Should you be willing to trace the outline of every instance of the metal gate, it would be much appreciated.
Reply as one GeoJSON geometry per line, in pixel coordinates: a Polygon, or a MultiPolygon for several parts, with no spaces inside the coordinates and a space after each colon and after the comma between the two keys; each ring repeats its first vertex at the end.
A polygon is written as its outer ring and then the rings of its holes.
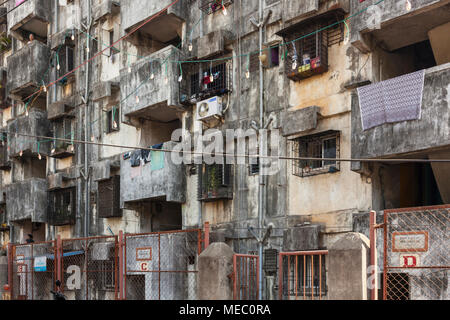
{"type": "Polygon", "coordinates": [[[449,289],[450,247],[449,237],[450,217],[450,204],[441,206],[423,207],[389,210],[384,210],[384,260],[383,283],[383,298],[389,300],[450,300],[449,289]]]}
{"type": "Polygon", "coordinates": [[[11,290],[11,299],[16,300],[46,300],[53,299],[49,291],[55,289],[54,284],[56,279],[55,256],[55,241],[10,246],[9,261],[9,283],[11,290]],[[38,270],[35,267],[35,260],[39,257],[45,257],[46,263],[45,267],[38,270]]]}
{"type": "Polygon", "coordinates": [[[234,270],[232,275],[233,283],[233,300],[258,300],[259,284],[258,266],[259,264],[259,256],[253,255],[235,254],[233,257],[233,264],[234,270]]]}
{"type": "Polygon", "coordinates": [[[125,299],[132,300],[197,300],[197,292],[198,256],[202,250],[202,233],[201,229],[141,234],[128,234],[124,235],[125,259],[124,273],[125,293],[125,299]]]}
{"type": "Polygon", "coordinates": [[[318,251],[281,252],[279,252],[279,300],[319,300],[326,299],[327,295],[326,274],[325,259],[328,253],[327,249],[318,251]]]}

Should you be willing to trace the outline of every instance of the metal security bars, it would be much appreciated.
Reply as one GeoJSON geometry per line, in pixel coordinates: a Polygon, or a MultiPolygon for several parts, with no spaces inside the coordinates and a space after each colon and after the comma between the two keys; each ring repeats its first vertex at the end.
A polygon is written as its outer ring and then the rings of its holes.
{"type": "Polygon", "coordinates": [[[279,253],[279,300],[296,300],[300,299],[307,300],[319,300],[326,299],[327,293],[325,260],[328,253],[327,249],[319,251],[287,252],[279,253]]]}
{"type": "Polygon", "coordinates": [[[233,266],[234,270],[232,275],[233,281],[233,300],[258,300],[259,282],[258,268],[259,262],[259,256],[253,255],[235,254],[233,258],[233,266]]]}
{"type": "Polygon", "coordinates": [[[449,299],[448,281],[450,265],[450,245],[449,238],[450,216],[450,204],[440,206],[422,207],[388,210],[384,210],[384,260],[383,283],[383,299],[388,300],[445,300],[449,299]]]}
{"type": "Polygon", "coordinates": [[[233,3],[233,0],[199,0],[199,9],[203,11],[206,14],[211,14],[219,10],[223,9],[223,6],[227,7],[229,5],[233,3]]]}

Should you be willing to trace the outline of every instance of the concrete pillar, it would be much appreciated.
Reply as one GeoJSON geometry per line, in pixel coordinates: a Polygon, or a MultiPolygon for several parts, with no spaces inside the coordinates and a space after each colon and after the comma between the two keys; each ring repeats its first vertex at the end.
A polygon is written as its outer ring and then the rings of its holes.
{"type": "Polygon", "coordinates": [[[229,276],[233,271],[233,258],[234,252],[229,246],[221,242],[214,242],[206,250],[202,252],[198,258],[198,300],[233,300],[233,291],[232,280],[229,276]]]}
{"type": "Polygon", "coordinates": [[[368,300],[367,281],[367,269],[369,261],[369,239],[362,234],[351,232],[343,235],[329,247],[328,260],[328,278],[329,300],[368,300]]]}

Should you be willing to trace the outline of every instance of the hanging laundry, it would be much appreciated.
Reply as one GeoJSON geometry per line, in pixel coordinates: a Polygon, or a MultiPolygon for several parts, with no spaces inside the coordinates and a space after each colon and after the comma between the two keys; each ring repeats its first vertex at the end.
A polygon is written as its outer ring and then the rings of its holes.
{"type": "MultiPolygon", "coordinates": [[[[159,170],[163,168],[164,168],[164,152],[162,151],[151,151],[151,169],[152,171],[159,170]]],[[[159,144],[152,146],[152,149],[157,149],[161,150],[162,149],[164,144],[162,143],[160,144],[159,144]]]]}
{"type": "Polygon", "coordinates": [[[416,120],[421,118],[421,110],[424,85],[425,69],[412,73],[358,88],[359,101],[363,131],[385,123],[392,123],[410,120],[416,120]]]}
{"type": "Polygon", "coordinates": [[[131,167],[137,167],[141,165],[141,150],[135,150],[137,151],[133,151],[131,157],[131,167]]]}
{"type": "Polygon", "coordinates": [[[123,160],[126,160],[130,158],[131,156],[131,152],[128,152],[123,155],[123,160]]]}
{"type": "Polygon", "coordinates": [[[150,154],[150,150],[146,150],[142,149],[141,152],[141,158],[143,159],[144,163],[145,164],[149,163],[151,161],[150,154]]]}

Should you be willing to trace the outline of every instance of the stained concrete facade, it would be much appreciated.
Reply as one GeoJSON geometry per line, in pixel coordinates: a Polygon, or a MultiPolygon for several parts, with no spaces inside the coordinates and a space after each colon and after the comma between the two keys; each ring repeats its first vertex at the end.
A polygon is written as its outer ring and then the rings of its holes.
{"type": "MultiPolygon", "coordinates": [[[[38,0],[29,0],[28,4],[9,13],[7,25],[12,37],[12,47],[3,53],[3,65],[8,71],[8,90],[12,102],[2,112],[2,126],[8,128],[22,117],[34,119],[33,109],[26,114],[24,98],[42,85],[41,78],[47,77],[45,83],[57,81],[35,103],[45,119],[38,129],[50,128],[41,135],[74,132],[69,138],[120,146],[109,146],[74,144],[73,152],[62,158],[52,157],[52,144],[38,146],[43,160],[37,160],[36,142],[31,141],[32,157],[17,157],[23,147],[15,148],[11,169],[2,171],[2,185],[14,186],[26,179],[45,179],[39,201],[31,202],[39,208],[39,219],[32,220],[32,214],[18,215],[21,198],[6,194],[6,209],[26,222],[12,223],[5,239],[23,243],[25,233],[34,228],[45,241],[60,235],[64,238],[117,234],[119,230],[134,233],[199,228],[207,221],[212,225],[212,240],[227,243],[235,253],[247,254],[257,252],[258,244],[248,227],[258,227],[258,213],[262,210],[264,228],[271,222],[274,226],[265,247],[285,251],[328,249],[335,243],[338,234],[366,229],[366,212],[409,204],[406,198],[417,198],[415,193],[399,196],[395,191],[400,183],[407,185],[408,170],[361,163],[340,162],[338,170],[307,176],[294,175],[295,163],[280,160],[278,172],[265,178],[261,206],[259,202],[259,175],[250,173],[249,164],[233,166],[232,198],[205,202],[198,200],[199,169],[192,165],[178,166],[171,163],[169,153],[164,156],[164,168],[152,171],[144,161],[137,167],[131,167],[130,159],[123,156],[137,148],[146,148],[162,143],[167,146],[175,129],[183,128],[193,134],[211,127],[221,130],[263,127],[272,119],[268,129],[280,129],[279,154],[286,156],[298,156],[293,146],[296,140],[331,131],[339,133],[339,152],[335,157],[394,157],[408,153],[439,157],[435,149],[448,149],[448,65],[427,65],[422,120],[384,125],[362,133],[356,89],[360,85],[377,82],[415,71],[415,49],[405,47],[428,39],[428,31],[449,22],[446,11],[449,1],[414,1],[411,11],[384,2],[377,10],[381,10],[381,29],[368,30],[366,13],[350,18],[350,42],[345,41],[345,27],[335,29],[336,40],[327,46],[327,67],[325,72],[296,81],[287,78],[286,63],[293,58],[285,53],[286,46],[281,46],[277,53],[270,53],[267,48],[282,44],[295,32],[324,16],[348,17],[369,6],[376,1],[282,1],[262,0],[262,13],[265,23],[261,41],[267,53],[265,60],[276,54],[279,62],[265,64],[260,75],[258,54],[248,58],[249,52],[259,52],[259,30],[251,21],[258,21],[259,2],[236,0],[227,6],[227,16],[220,10],[208,15],[199,9],[199,1],[180,1],[136,32],[107,50],[65,80],[60,78],[55,57],[67,46],[73,49],[73,67],[78,66],[168,6],[171,1],[96,1],[89,8],[89,1],[75,0],[62,7],[55,1],[45,1],[46,13],[40,12],[38,0]],[[215,93],[223,98],[225,111],[217,122],[205,124],[197,120],[197,104],[181,99],[182,88],[189,87],[191,77],[198,73],[200,78],[221,63],[183,63],[183,78],[177,60],[192,61],[198,59],[225,59],[228,89],[215,93]],[[62,191],[68,187],[75,187],[75,224],[55,227],[46,223],[48,191],[62,191]],[[121,216],[99,218],[99,183],[120,175],[120,198],[121,216]],[[405,27],[416,28],[405,37],[393,36],[404,32],[405,27]],[[35,33],[37,39],[28,45],[27,32],[35,33]],[[23,10],[32,11],[32,21],[25,17],[23,10]],[[35,61],[23,70],[21,61],[35,61]],[[86,49],[86,33],[90,34],[89,53],[86,49]],[[260,104],[262,102],[264,123],[260,123],[260,104]],[[87,32],[82,25],[89,26],[89,17],[94,21],[87,32]],[[309,223],[313,232],[303,232],[309,223]],[[47,32],[42,34],[44,24],[47,32]]],[[[445,168],[433,167],[438,190],[446,190],[445,168]]],[[[26,124],[25,133],[41,132],[26,124]]],[[[276,292],[265,292],[266,296],[277,296],[276,292]]],[[[430,179],[430,173],[424,169],[423,175],[430,179]]]]}

